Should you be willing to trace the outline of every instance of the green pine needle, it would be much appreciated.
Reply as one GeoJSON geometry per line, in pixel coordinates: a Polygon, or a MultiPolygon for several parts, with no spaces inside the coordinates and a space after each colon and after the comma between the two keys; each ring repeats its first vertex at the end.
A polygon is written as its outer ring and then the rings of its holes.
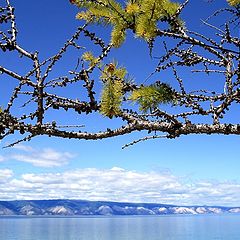
{"type": "Polygon", "coordinates": [[[87,52],[83,53],[82,58],[83,60],[89,62],[89,64],[92,68],[92,66],[96,66],[99,62],[99,58],[94,57],[93,53],[89,51],[90,52],[87,52]]]}
{"type": "Polygon", "coordinates": [[[230,4],[228,5],[235,6],[240,5],[240,0],[228,0],[226,1],[230,4]]]}
{"type": "Polygon", "coordinates": [[[121,109],[120,109],[122,101],[123,93],[123,83],[121,80],[117,80],[109,79],[104,85],[101,98],[101,105],[100,110],[101,114],[110,118],[114,118],[113,117],[118,115],[121,113],[121,109]]]}
{"type": "MultiPolygon", "coordinates": [[[[88,22],[93,23],[112,26],[111,41],[114,47],[120,47],[125,40],[126,36],[126,30],[131,29],[136,35],[136,37],[144,38],[147,42],[148,41],[156,36],[156,31],[158,27],[158,22],[167,17],[173,16],[176,12],[180,4],[167,0],[136,0],[133,2],[132,0],[128,0],[124,6],[117,1],[113,0],[101,0],[97,1],[89,0],[76,0],[75,3],[80,9],[84,10],[78,14],[77,13],[77,18],[88,22]]],[[[230,0],[235,1],[237,0],[230,0]]]]}
{"type": "Polygon", "coordinates": [[[153,84],[149,86],[143,86],[138,89],[134,90],[129,98],[132,102],[135,102],[139,104],[139,110],[145,112],[149,111],[147,110],[152,110],[156,108],[161,104],[172,103],[174,100],[174,91],[168,84],[162,83],[156,83],[158,84],[153,84]]]}
{"type": "Polygon", "coordinates": [[[104,85],[101,98],[101,106],[100,111],[103,115],[108,117],[111,118],[120,114],[121,112],[121,107],[123,96],[123,92],[124,80],[127,73],[126,69],[122,67],[118,67],[118,63],[114,62],[113,63],[107,64],[104,68],[100,77],[103,81],[104,85]]]}

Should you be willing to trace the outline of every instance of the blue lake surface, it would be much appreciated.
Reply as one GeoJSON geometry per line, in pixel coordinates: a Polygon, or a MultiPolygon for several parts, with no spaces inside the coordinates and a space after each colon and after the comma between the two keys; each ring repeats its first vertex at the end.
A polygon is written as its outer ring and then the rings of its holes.
{"type": "Polygon", "coordinates": [[[210,215],[158,216],[139,216],[109,217],[66,217],[61,218],[33,217],[0,217],[0,240],[240,240],[240,215],[230,214],[232,215],[210,215]]]}

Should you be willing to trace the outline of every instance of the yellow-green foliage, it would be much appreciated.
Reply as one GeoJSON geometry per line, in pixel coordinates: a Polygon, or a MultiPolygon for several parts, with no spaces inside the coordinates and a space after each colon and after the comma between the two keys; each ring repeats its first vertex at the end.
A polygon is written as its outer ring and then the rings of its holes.
{"type": "Polygon", "coordinates": [[[116,16],[116,12],[120,11],[122,10],[121,5],[116,2],[113,0],[100,0],[96,1],[92,0],[76,0],[74,3],[80,8],[84,8],[85,10],[77,14],[77,18],[80,19],[86,20],[88,22],[92,22],[96,23],[107,24],[111,23],[116,16]]]}
{"type": "Polygon", "coordinates": [[[131,2],[128,2],[126,6],[126,9],[125,9],[128,14],[135,14],[133,15],[139,14],[140,10],[140,5],[138,3],[134,2],[135,3],[131,2]]]}
{"type": "Polygon", "coordinates": [[[121,102],[122,104],[123,93],[124,79],[127,73],[126,69],[122,67],[118,67],[116,63],[111,63],[105,66],[101,76],[99,77],[102,79],[104,84],[101,99],[101,108],[100,110],[102,114],[110,118],[111,118],[121,113],[121,102]]]}
{"type": "Polygon", "coordinates": [[[130,101],[136,102],[140,105],[139,108],[141,111],[145,112],[150,109],[154,109],[158,107],[160,103],[161,104],[164,104],[173,102],[174,98],[174,92],[171,87],[167,84],[163,83],[159,84],[153,84],[149,86],[143,86],[138,89],[134,90],[129,98],[130,101]]]}
{"type": "Polygon", "coordinates": [[[109,78],[109,77],[114,78],[120,80],[124,80],[125,77],[127,73],[127,70],[123,67],[118,67],[118,64],[116,63],[110,63],[105,66],[103,72],[102,70],[102,75],[100,77],[103,81],[109,78]]]}
{"type": "Polygon", "coordinates": [[[121,110],[120,108],[121,106],[123,94],[123,81],[119,80],[114,80],[110,78],[104,84],[104,85],[101,98],[101,107],[100,112],[104,115],[110,118],[111,118],[119,114],[120,114],[121,110]]]}
{"type": "Polygon", "coordinates": [[[119,25],[115,25],[113,29],[112,28],[111,37],[111,41],[115,48],[116,47],[120,47],[121,45],[125,40],[126,36],[126,32],[124,26],[119,25]]]}
{"type": "Polygon", "coordinates": [[[96,23],[100,24],[107,25],[111,24],[113,26],[112,37],[112,42],[115,47],[118,47],[125,39],[125,30],[121,31],[121,30],[126,28],[126,24],[124,19],[121,17],[124,16],[124,10],[121,5],[117,2],[113,0],[100,0],[96,1],[82,0],[78,0],[74,3],[80,8],[84,8],[85,10],[77,14],[77,19],[82,19],[87,21],[88,22],[96,23]]]}
{"type": "Polygon", "coordinates": [[[83,11],[77,14],[77,18],[85,20],[91,23],[96,23],[106,25],[110,25],[113,27],[111,35],[111,42],[115,47],[119,47],[124,41],[126,37],[126,30],[129,29],[133,30],[137,37],[141,37],[148,41],[150,39],[155,37],[158,21],[162,19],[167,16],[173,16],[176,12],[180,4],[172,2],[169,0],[128,0],[125,6],[123,6],[115,0],[76,0],[75,3],[78,7],[84,9],[83,11]]]}
{"type": "Polygon", "coordinates": [[[163,17],[167,16],[171,16],[176,13],[176,11],[179,5],[176,3],[171,2],[168,0],[144,0],[141,2],[140,13],[136,19],[136,35],[140,37],[142,37],[148,40],[155,37],[157,26],[158,21],[162,19],[163,17]]]}
{"type": "Polygon", "coordinates": [[[228,5],[235,6],[240,5],[240,0],[228,0],[226,1],[230,4],[228,5]]]}
{"type": "Polygon", "coordinates": [[[90,65],[90,66],[94,66],[99,63],[99,59],[94,57],[92,53],[93,52],[85,52],[84,54],[83,52],[82,58],[84,61],[88,61],[90,65]]]}

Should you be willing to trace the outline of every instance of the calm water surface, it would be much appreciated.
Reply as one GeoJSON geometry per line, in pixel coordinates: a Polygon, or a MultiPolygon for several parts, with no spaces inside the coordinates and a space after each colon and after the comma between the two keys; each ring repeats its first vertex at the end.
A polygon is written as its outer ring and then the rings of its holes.
{"type": "Polygon", "coordinates": [[[150,216],[144,217],[140,216],[136,217],[116,217],[62,218],[28,217],[4,217],[0,218],[0,240],[240,240],[240,215],[199,215],[197,216],[150,216]]]}

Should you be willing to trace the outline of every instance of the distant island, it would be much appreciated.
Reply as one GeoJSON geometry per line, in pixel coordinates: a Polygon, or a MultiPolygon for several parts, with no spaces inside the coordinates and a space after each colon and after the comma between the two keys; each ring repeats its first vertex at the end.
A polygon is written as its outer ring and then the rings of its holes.
{"type": "Polygon", "coordinates": [[[163,204],[147,203],[127,203],[119,202],[97,201],[73,200],[65,200],[62,199],[58,200],[27,200],[5,201],[0,201],[0,216],[23,215],[29,216],[36,215],[48,216],[53,215],[67,216],[80,215],[85,215],[83,216],[92,215],[100,215],[104,216],[119,215],[155,215],[178,214],[203,214],[210,213],[214,214],[227,213],[240,213],[240,207],[233,207],[211,206],[180,206],[163,204]]]}

